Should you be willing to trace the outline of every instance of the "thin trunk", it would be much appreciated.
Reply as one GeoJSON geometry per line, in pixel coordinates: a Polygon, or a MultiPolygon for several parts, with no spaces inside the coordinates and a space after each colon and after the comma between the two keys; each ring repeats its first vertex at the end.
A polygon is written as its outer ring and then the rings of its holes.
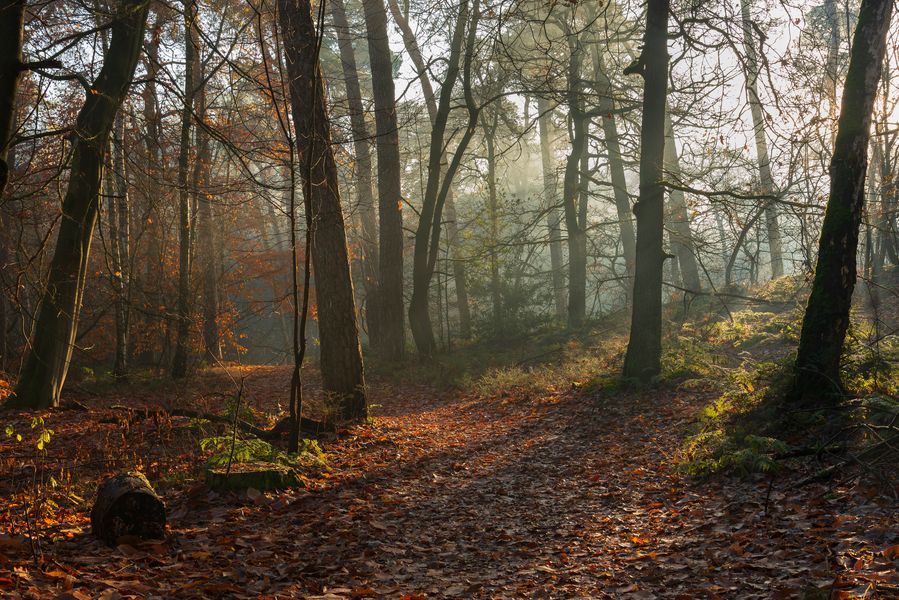
{"type": "MultiPolygon", "coordinates": [[[[669,192],[669,233],[673,252],[676,257],[685,288],[694,292],[701,291],[701,282],[689,217],[683,190],[671,188],[669,192]]],[[[680,164],[670,115],[666,113],[665,122],[666,139],[664,152],[665,170],[673,179],[675,183],[680,184],[681,178],[680,164]]]]}
{"type": "MultiPolygon", "coordinates": [[[[761,190],[762,195],[772,195],[775,189],[771,169],[765,130],[765,122],[758,90],[759,62],[751,23],[750,8],[750,0],[741,0],[742,21],[744,38],[743,40],[746,57],[746,82],[748,99],[752,116],[761,190]]],[[[772,279],[782,277],[784,272],[782,243],[777,206],[770,202],[765,211],[765,219],[771,263],[772,279]]]]}
{"type": "Polygon", "coordinates": [[[498,201],[496,185],[496,168],[495,139],[498,122],[498,116],[495,111],[490,111],[491,121],[484,127],[487,165],[487,183],[488,193],[487,204],[489,239],[489,252],[490,284],[493,308],[493,320],[494,330],[497,334],[503,330],[503,316],[502,297],[498,256],[498,201]]]}
{"type": "Polygon", "coordinates": [[[830,194],[821,231],[814,281],[802,325],[791,399],[820,407],[841,394],[840,359],[849,322],[852,296],[856,280],[856,259],[859,230],[864,205],[868,147],[873,108],[881,75],[893,5],[892,0],[863,0],[859,13],[842,100],[837,137],[830,167],[831,177],[830,194]]]}
{"type": "MultiPolygon", "coordinates": [[[[320,358],[324,392],[339,404],[343,420],[362,421],[368,414],[362,357],[358,334],[355,305],[336,165],[331,144],[329,123],[322,77],[318,57],[320,42],[309,0],[278,0],[279,19],[290,85],[290,96],[297,141],[298,161],[303,171],[304,195],[307,208],[307,221],[314,224],[314,229],[307,232],[315,278],[321,351],[320,358]]],[[[319,13],[318,32],[323,25],[323,16],[319,13]]]]}
{"type": "Polygon", "coordinates": [[[563,256],[561,226],[561,217],[556,203],[557,177],[556,169],[551,156],[551,123],[549,102],[541,96],[538,100],[538,123],[541,152],[544,198],[547,208],[547,223],[549,235],[550,255],[552,275],[554,307],[556,316],[560,318],[565,317],[567,303],[565,289],[565,276],[563,268],[563,256]]]}
{"type": "Polygon", "coordinates": [[[648,0],[646,29],[642,54],[624,73],[640,73],[644,79],[643,111],[641,124],[640,197],[633,210],[637,220],[636,264],[630,337],[623,370],[624,376],[646,382],[659,375],[661,367],[661,351],[662,275],[665,256],[663,249],[664,219],[664,193],[663,182],[667,80],[669,58],[667,48],[668,0],[648,0]]]}
{"type": "Polygon", "coordinates": [[[125,96],[137,63],[149,4],[148,0],[124,0],[111,26],[111,41],[101,69],[76,119],[74,148],[68,186],[62,209],[63,213],[49,275],[35,325],[33,336],[12,402],[15,406],[37,408],[58,405],[74,346],[92,236],[97,217],[104,158],[116,114],[125,96]]]}
{"type": "Polygon", "coordinates": [[[196,57],[198,52],[196,30],[197,7],[195,0],[184,0],[185,50],[185,68],[183,102],[181,118],[180,147],[178,166],[179,213],[179,267],[178,290],[176,313],[177,325],[176,346],[171,369],[172,379],[181,379],[187,375],[190,341],[191,278],[192,234],[192,223],[191,196],[189,188],[189,177],[191,161],[191,127],[195,93],[195,77],[196,57]]]}
{"type": "Polygon", "coordinates": [[[108,218],[113,270],[112,279],[115,297],[115,316],[116,338],[115,359],[113,373],[116,378],[127,378],[129,365],[128,355],[129,351],[130,293],[130,236],[128,186],[125,172],[124,123],[123,115],[120,111],[115,120],[110,148],[112,157],[111,164],[112,168],[107,177],[108,185],[108,218]]]}
{"type": "Polygon", "coordinates": [[[379,278],[379,252],[377,216],[372,187],[372,164],[368,126],[365,122],[365,110],[363,105],[353,41],[353,35],[350,29],[343,0],[331,0],[330,6],[338,43],[353,138],[354,156],[353,166],[356,200],[361,224],[362,252],[361,271],[366,300],[366,320],[368,324],[368,335],[371,346],[377,348],[381,345],[380,326],[381,315],[377,307],[377,298],[379,278]]]}
{"type": "MultiPolygon", "coordinates": [[[[471,335],[471,318],[468,298],[466,264],[461,254],[458,232],[458,217],[451,186],[446,196],[446,222],[448,242],[453,257],[452,262],[460,324],[460,334],[463,339],[469,339],[471,335]]],[[[402,34],[404,45],[416,69],[432,126],[436,123],[438,103],[428,74],[428,70],[413,32],[404,14],[400,10],[396,0],[387,0],[392,15],[402,34]]],[[[448,157],[444,151],[441,161],[441,170],[445,172],[448,164],[448,157]]]]}
{"type": "Polygon", "coordinates": [[[474,57],[476,31],[480,13],[480,0],[475,0],[471,9],[471,23],[468,23],[469,7],[467,0],[462,0],[450,47],[450,53],[432,128],[429,154],[427,182],[418,226],[416,230],[413,260],[413,289],[409,307],[410,324],[417,349],[421,358],[427,360],[432,356],[436,348],[429,312],[429,300],[430,286],[439,252],[439,245],[442,226],[442,212],[455,174],[476,128],[479,111],[472,96],[472,65],[474,57]],[[444,139],[451,106],[453,88],[458,78],[463,55],[464,63],[462,68],[463,86],[468,114],[468,124],[457,146],[452,160],[443,173],[442,164],[445,156],[444,139]],[[465,36],[466,24],[469,29],[465,36]]]}
{"type": "Polygon", "coordinates": [[[378,172],[377,182],[380,231],[379,266],[380,273],[377,305],[380,321],[380,352],[385,359],[396,362],[402,360],[405,352],[403,278],[403,244],[401,170],[392,60],[389,45],[386,10],[382,0],[363,0],[363,5],[371,66],[377,140],[378,172]]]}
{"type": "Polygon", "coordinates": [[[580,67],[583,59],[583,50],[576,36],[569,36],[569,59],[567,100],[571,125],[571,150],[567,159],[563,183],[563,200],[564,216],[567,233],[569,263],[568,282],[568,326],[574,328],[582,327],[586,312],[586,230],[579,218],[581,197],[582,169],[582,159],[587,151],[588,139],[589,117],[584,113],[580,67]]]}
{"type": "MultiPolygon", "coordinates": [[[[218,322],[220,300],[218,269],[216,257],[218,245],[217,241],[215,212],[213,208],[213,197],[208,191],[211,156],[209,137],[203,125],[197,125],[195,136],[196,156],[194,160],[191,190],[197,207],[197,236],[200,266],[203,280],[203,339],[205,352],[214,362],[222,359],[221,337],[218,322]]],[[[195,57],[195,73],[200,84],[196,92],[195,101],[195,112],[198,123],[204,123],[207,109],[205,79],[199,53],[195,57]]]]}
{"type": "Polygon", "coordinates": [[[630,197],[627,186],[615,112],[616,108],[613,95],[614,89],[607,73],[602,54],[597,44],[592,44],[595,77],[600,89],[599,106],[605,145],[608,155],[610,173],[627,273],[630,278],[634,277],[635,255],[635,238],[630,197]]]}

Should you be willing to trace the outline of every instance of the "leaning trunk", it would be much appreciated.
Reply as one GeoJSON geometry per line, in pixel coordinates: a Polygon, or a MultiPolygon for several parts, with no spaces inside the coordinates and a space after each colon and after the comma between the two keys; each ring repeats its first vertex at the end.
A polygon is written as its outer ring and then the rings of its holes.
{"type": "Polygon", "coordinates": [[[104,157],[114,120],[127,91],[138,59],[149,2],[145,0],[124,0],[111,27],[111,41],[101,69],[78,115],[74,131],[74,147],[68,186],[62,209],[63,213],[49,275],[35,325],[33,337],[15,392],[14,405],[36,408],[58,405],[74,347],[92,236],[97,218],[104,157]]]}
{"type": "Polygon", "coordinates": [[[841,394],[840,359],[850,316],[851,301],[856,279],[856,258],[859,230],[864,205],[868,147],[873,107],[880,79],[893,5],[892,0],[863,0],[859,13],[842,100],[837,136],[830,168],[831,176],[830,194],[822,227],[813,285],[803,321],[791,395],[792,400],[819,406],[841,394]]]}

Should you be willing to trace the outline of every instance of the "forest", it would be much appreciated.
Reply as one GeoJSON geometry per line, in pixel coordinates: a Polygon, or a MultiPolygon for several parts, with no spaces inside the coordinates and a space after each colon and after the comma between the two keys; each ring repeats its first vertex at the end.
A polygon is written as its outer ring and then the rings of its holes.
{"type": "Polygon", "coordinates": [[[231,598],[396,599],[478,598],[783,599],[899,598],[899,76],[899,18],[888,0],[0,0],[0,597],[15,599],[231,598]]]}

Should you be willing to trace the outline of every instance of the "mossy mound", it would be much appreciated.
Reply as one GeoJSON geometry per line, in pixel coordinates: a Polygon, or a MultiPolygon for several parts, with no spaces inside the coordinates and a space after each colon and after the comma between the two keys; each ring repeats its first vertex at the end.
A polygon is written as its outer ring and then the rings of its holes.
{"type": "Polygon", "coordinates": [[[273,463],[236,463],[231,465],[230,470],[223,466],[219,467],[209,467],[206,471],[206,483],[209,488],[218,491],[241,491],[251,488],[261,491],[269,491],[280,490],[301,485],[301,481],[294,470],[286,466],[273,463]]]}

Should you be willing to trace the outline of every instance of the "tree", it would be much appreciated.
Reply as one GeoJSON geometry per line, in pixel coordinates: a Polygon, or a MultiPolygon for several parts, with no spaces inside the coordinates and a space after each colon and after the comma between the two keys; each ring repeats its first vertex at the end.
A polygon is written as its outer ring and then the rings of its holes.
{"type": "MultiPolygon", "coordinates": [[[[750,14],[750,0],[741,0],[741,13],[744,38],[746,81],[747,92],[752,118],[757,157],[761,195],[769,195],[774,193],[774,185],[771,169],[765,129],[765,123],[758,88],[759,62],[753,34],[753,26],[750,14]]],[[[776,204],[770,203],[765,207],[765,215],[771,264],[772,278],[782,277],[784,271],[782,241],[776,204]]]]}
{"type": "MultiPolygon", "coordinates": [[[[299,164],[301,168],[308,216],[315,226],[306,232],[311,238],[311,251],[317,299],[321,348],[320,360],[324,391],[339,403],[342,418],[355,421],[364,419],[368,415],[362,357],[356,321],[356,313],[347,247],[344,220],[337,180],[337,168],[332,151],[327,107],[318,56],[321,41],[313,21],[311,5],[308,0],[278,0],[278,14],[286,61],[299,164]]],[[[319,17],[319,32],[323,22],[319,17]]]]}
{"type": "MultiPolygon", "coordinates": [[[[352,37],[343,0],[331,0],[330,5],[337,37],[352,133],[354,154],[353,169],[357,205],[360,213],[362,246],[362,275],[366,296],[366,311],[369,341],[373,347],[379,347],[381,336],[381,315],[376,303],[380,277],[377,215],[372,190],[372,165],[368,127],[366,123],[355,53],[352,42],[352,37]]],[[[402,325],[403,313],[401,308],[399,317],[402,325]]]]}
{"type": "Polygon", "coordinates": [[[378,211],[380,223],[380,247],[379,266],[380,272],[377,302],[380,324],[379,350],[387,360],[400,361],[404,354],[403,246],[401,171],[392,63],[387,32],[387,17],[383,0],[364,0],[363,5],[371,65],[376,127],[376,146],[378,158],[378,211]]]}
{"type": "Polygon", "coordinates": [[[836,140],[830,166],[831,179],[830,190],[818,247],[818,255],[811,292],[803,320],[793,382],[789,397],[795,402],[821,405],[841,395],[840,359],[850,316],[851,301],[857,275],[856,259],[859,231],[864,206],[868,148],[873,108],[881,75],[893,5],[892,0],[863,0],[859,12],[842,99],[836,140]]]}
{"type": "Polygon", "coordinates": [[[625,74],[636,73],[644,78],[643,109],[640,134],[640,195],[633,209],[637,224],[635,275],[630,337],[624,364],[624,376],[642,381],[649,381],[661,372],[661,303],[663,263],[666,257],[663,250],[664,210],[664,196],[663,179],[668,56],[667,48],[668,0],[648,0],[643,50],[639,58],[625,70],[625,74]]]}
{"type": "Polygon", "coordinates": [[[469,24],[469,5],[467,0],[462,0],[451,40],[446,73],[442,84],[436,113],[433,122],[428,159],[428,175],[418,226],[416,230],[413,260],[413,289],[409,307],[410,325],[419,355],[426,360],[437,350],[429,313],[429,299],[430,287],[438,256],[443,209],[451,187],[452,181],[462,159],[464,152],[476,130],[480,107],[475,105],[471,86],[476,33],[480,14],[480,0],[474,0],[469,24]],[[451,161],[444,171],[441,167],[445,153],[444,144],[453,90],[460,73],[460,63],[463,77],[462,85],[468,113],[468,122],[451,161]]]}
{"type": "Polygon", "coordinates": [[[191,159],[191,125],[193,120],[194,100],[197,92],[195,78],[197,74],[198,36],[197,8],[195,0],[184,0],[185,50],[185,70],[178,167],[179,213],[179,269],[177,307],[177,328],[176,347],[171,372],[173,380],[185,377],[187,373],[190,341],[192,247],[193,243],[191,199],[189,184],[189,178],[191,159]]]}
{"type": "MultiPolygon", "coordinates": [[[[457,303],[460,320],[460,335],[464,340],[471,337],[471,319],[468,296],[467,276],[465,262],[460,256],[457,215],[452,188],[451,186],[446,197],[446,224],[449,244],[453,255],[452,265],[457,303]]],[[[432,128],[436,122],[438,104],[428,72],[428,68],[423,57],[414,34],[405,16],[400,10],[397,0],[387,0],[392,15],[402,34],[404,45],[416,69],[432,128]]],[[[445,171],[448,164],[448,157],[445,152],[441,159],[441,168],[445,171]]]]}
{"type": "Polygon", "coordinates": [[[561,219],[556,203],[557,178],[555,165],[552,160],[551,139],[550,131],[552,127],[549,102],[544,97],[538,97],[538,128],[541,152],[544,199],[547,209],[547,223],[550,239],[550,261],[552,273],[554,308],[556,317],[564,317],[566,313],[565,278],[563,270],[563,255],[561,229],[561,219]]]}
{"type": "Polygon", "coordinates": [[[58,405],[74,347],[92,237],[97,218],[104,158],[114,121],[131,81],[139,55],[150,0],[123,0],[110,27],[111,37],[101,70],[86,92],[85,100],[76,120],[74,131],[74,147],[68,186],[62,208],[63,216],[29,351],[15,391],[12,406],[38,408],[58,405]]]}

